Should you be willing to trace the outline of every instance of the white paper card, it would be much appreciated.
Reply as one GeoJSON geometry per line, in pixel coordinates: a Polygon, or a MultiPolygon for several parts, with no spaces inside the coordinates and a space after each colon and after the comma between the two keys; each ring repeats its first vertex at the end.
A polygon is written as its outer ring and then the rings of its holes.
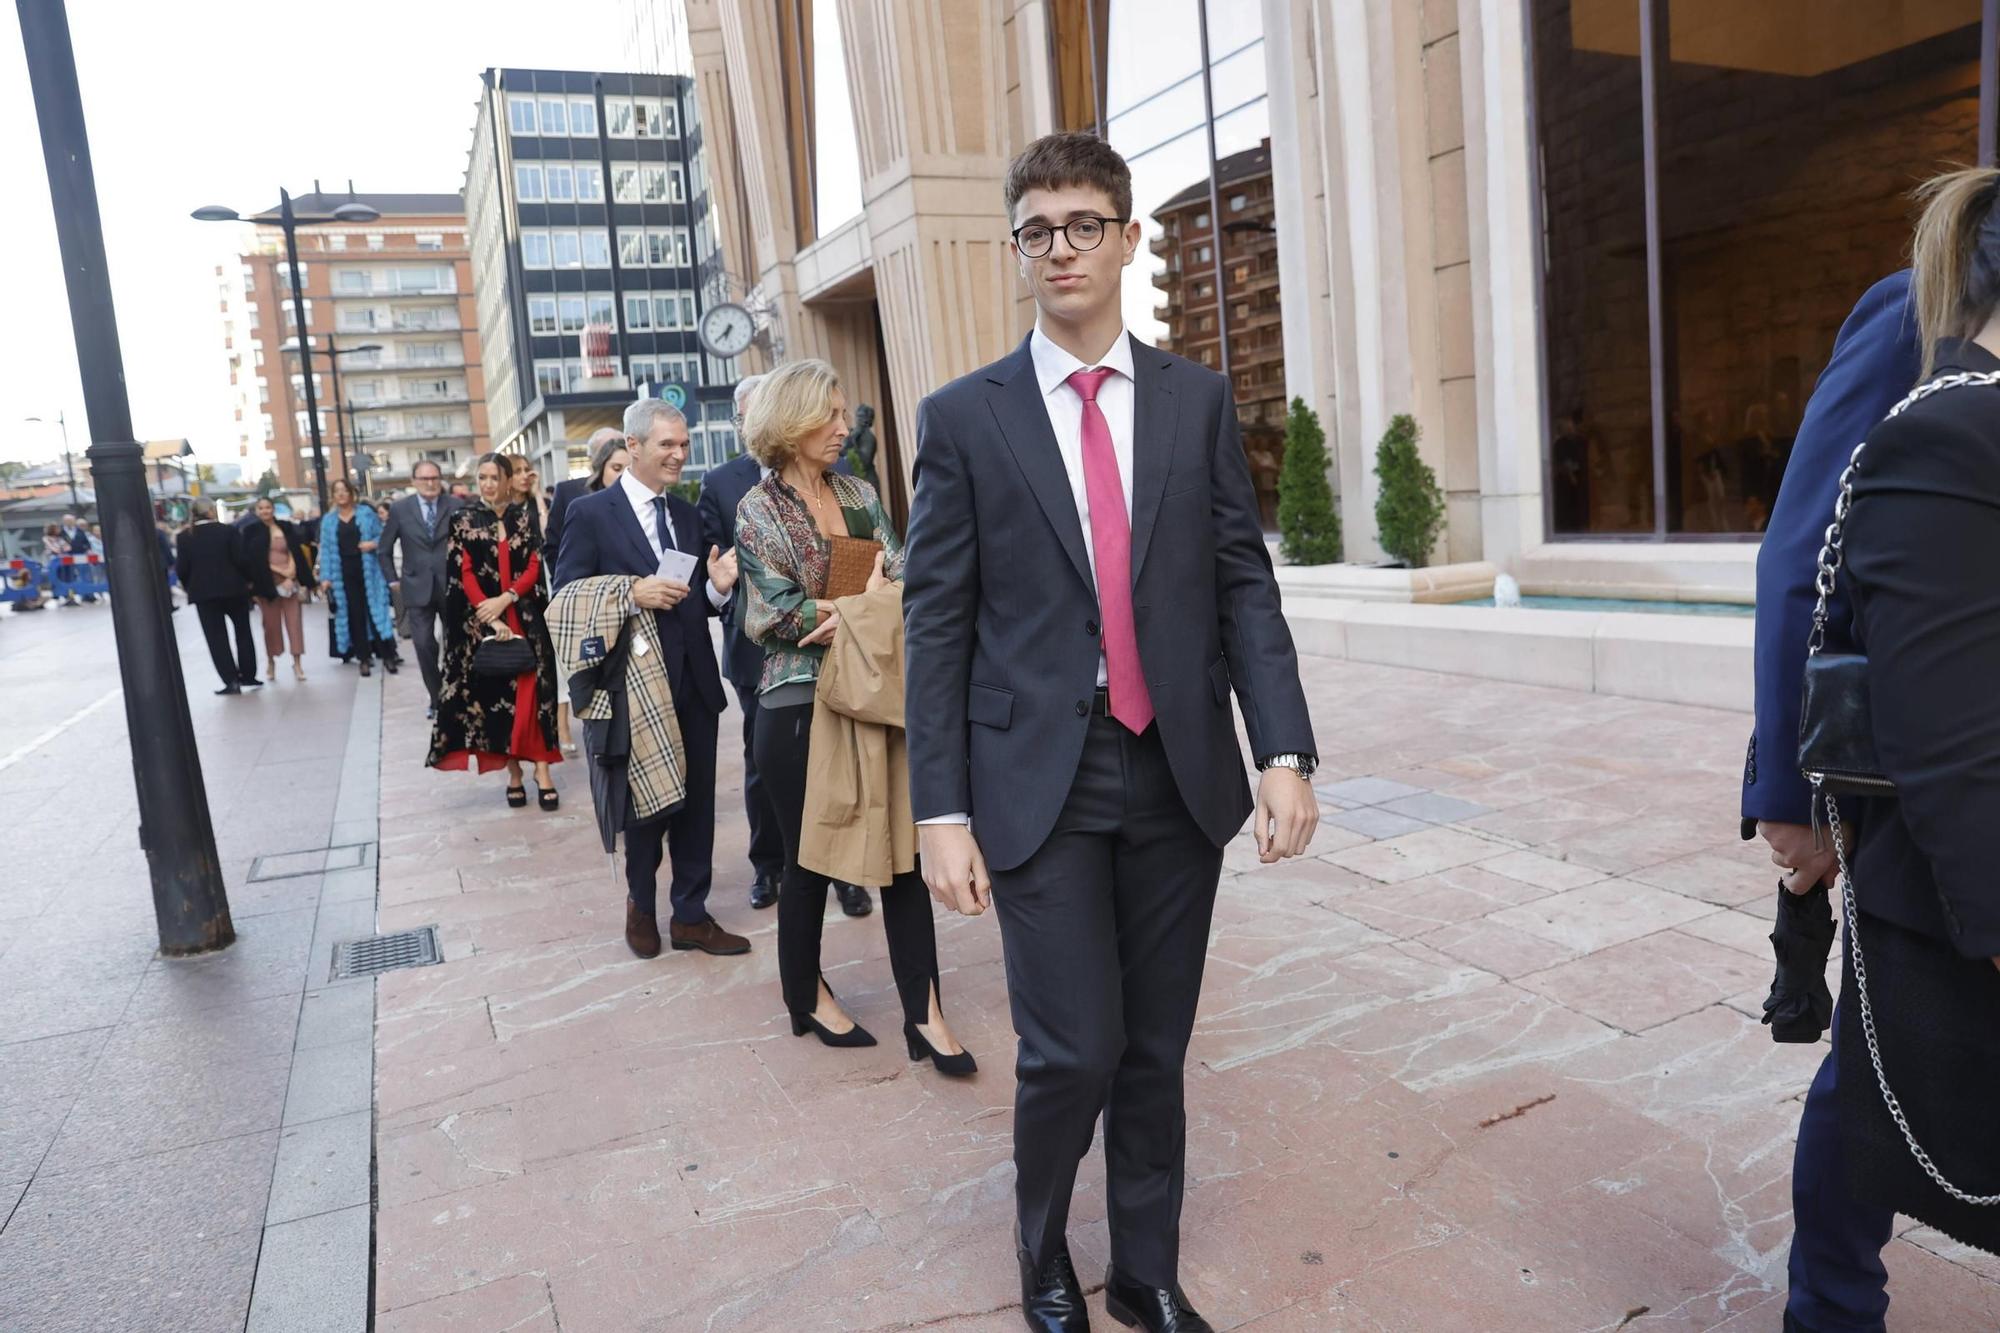
{"type": "Polygon", "coordinates": [[[698,563],[696,556],[677,550],[668,550],[662,554],[658,568],[658,575],[693,587],[693,579],[698,563]]]}

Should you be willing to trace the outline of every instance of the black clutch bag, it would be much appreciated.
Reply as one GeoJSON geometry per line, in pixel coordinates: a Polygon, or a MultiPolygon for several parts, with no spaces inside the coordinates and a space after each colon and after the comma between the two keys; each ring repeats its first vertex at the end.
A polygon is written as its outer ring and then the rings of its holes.
{"type": "Polygon", "coordinates": [[[1894,784],[1883,774],[1875,752],[1868,688],[1868,662],[1864,655],[1850,653],[1816,653],[1808,658],[1804,678],[1799,749],[1800,770],[1818,790],[1835,795],[1893,796],[1894,784]]]}
{"type": "Polygon", "coordinates": [[[483,676],[513,678],[534,670],[536,663],[532,647],[526,639],[520,636],[504,638],[489,636],[481,640],[474,649],[472,666],[475,673],[483,676]]]}

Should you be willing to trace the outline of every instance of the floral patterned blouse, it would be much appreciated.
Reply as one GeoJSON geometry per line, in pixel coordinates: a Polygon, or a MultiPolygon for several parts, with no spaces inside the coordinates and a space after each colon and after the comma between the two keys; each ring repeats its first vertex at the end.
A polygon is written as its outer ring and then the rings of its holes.
{"type": "MultiPolygon", "coordinates": [[[[758,693],[786,684],[816,681],[825,651],[823,645],[797,646],[820,623],[815,603],[825,592],[831,557],[831,543],[823,536],[805,499],[774,472],[748,492],[737,514],[737,545],[743,634],[767,650],[758,693]]],[[[849,536],[879,541],[885,549],[885,573],[892,582],[901,580],[904,568],[904,548],[871,484],[843,473],[827,473],[825,480],[842,511],[849,536]]]]}

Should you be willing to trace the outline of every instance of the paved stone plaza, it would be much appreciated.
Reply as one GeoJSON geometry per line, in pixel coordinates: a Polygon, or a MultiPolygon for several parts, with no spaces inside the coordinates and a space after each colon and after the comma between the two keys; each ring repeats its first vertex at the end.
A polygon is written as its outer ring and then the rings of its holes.
{"type": "MultiPolygon", "coordinates": [[[[1312,860],[1260,869],[1245,839],[1230,850],[1188,1080],[1190,1151],[1183,1276],[1193,1300],[1222,1327],[1260,1330],[1778,1329],[1788,1240],[1790,1151],[1800,1100],[1822,1050],[1775,1046],[1755,1018],[1771,972],[1765,920],[1776,883],[1760,852],[1734,839],[1744,716],[1309,658],[1327,818],[1312,860]]],[[[424,772],[420,695],[409,678],[390,683],[382,754],[381,927],[439,925],[448,962],[379,982],[377,1312],[381,1330],[1008,1330],[1018,1328],[1010,1232],[1012,1045],[995,921],[939,918],[945,1003],[983,1072],[963,1085],[907,1063],[898,1044],[849,1054],[790,1037],[777,990],[773,915],[750,912],[735,777],[726,775],[714,910],[756,943],[749,959],[631,958],[622,941],[622,887],[595,841],[579,764],[558,769],[567,804],[559,816],[503,808],[500,781],[424,772]]],[[[1963,1330],[2000,1327],[2000,1263],[1912,1230],[1891,1247],[1894,1328],[1963,1330]]],[[[827,976],[863,1023],[893,1037],[897,1013],[879,922],[833,916],[827,935],[827,976]]],[[[1071,1233],[1079,1269],[1094,1290],[1107,1257],[1101,1161],[1094,1153],[1080,1184],[1071,1233]]]]}
{"type": "MultiPolygon", "coordinates": [[[[211,699],[199,634],[177,624],[240,942],[209,960],[157,960],[107,615],[70,609],[0,623],[0,683],[20,705],[1,753],[0,887],[0,1329],[360,1331],[371,1293],[382,1331],[1015,1330],[1009,1122],[1012,1046],[995,921],[939,918],[946,1003],[982,1074],[957,1084],[904,1061],[879,919],[829,921],[828,977],[884,1046],[851,1054],[790,1037],[777,991],[773,916],[749,912],[735,762],[726,769],[715,910],[757,944],[749,959],[631,958],[622,941],[622,885],[592,832],[580,764],[562,766],[563,813],[506,810],[500,781],[424,771],[421,687],[413,673],[363,684],[331,662],[247,700],[211,699]],[[331,945],[367,932],[377,873],[381,929],[436,923],[448,961],[362,983],[329,983],[331,945]],[[361,866],[251,879],[256,858],[372,841],[379,789],[379,854],[361,866]],[[375,1262],[367,1265],[372,1124],[375,1262]]],[[[1777,1333],[1788,1238],[1790,1149],[1800,1097],[1820,1052],[1773,1045],[1755,1017],[1768,977],[1769,867],[1732,835],[1744,716],[1309,658],[1327,816],[1313,859],[1260,869],[1245,843],[1231,849],[1192,1060],[1184,1282],[1220,1328],[1317,1331],[1711,1329],[1777,1333]]],[[[2000,1328],[2000,1263],[1912,1230],[1890,1251],[1894,1330],[2000,1328]]],[[[1094,1155],[1081,1181],[1071,1238],[1093,1289],[1106,1259],[1101,1164],[1094,1155]]]]}

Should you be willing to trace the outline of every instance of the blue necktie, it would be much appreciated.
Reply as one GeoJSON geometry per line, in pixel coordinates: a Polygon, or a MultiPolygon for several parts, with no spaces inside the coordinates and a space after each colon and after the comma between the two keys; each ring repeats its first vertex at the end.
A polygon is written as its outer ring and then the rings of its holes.
{"type": "Polygon", "coordinates": [[[435,528],[435,507],[433,502],[425,501],[423,506],[427,535],[434,536],[435,528]]]}
{"type": "Polygon", "coordinates": [[[656,533],[658,545],[663,554],[676,548],[672,535],[667,513],[667,503],[664,495],[657,495],[652,501],[656,518],[656,533]]]}

